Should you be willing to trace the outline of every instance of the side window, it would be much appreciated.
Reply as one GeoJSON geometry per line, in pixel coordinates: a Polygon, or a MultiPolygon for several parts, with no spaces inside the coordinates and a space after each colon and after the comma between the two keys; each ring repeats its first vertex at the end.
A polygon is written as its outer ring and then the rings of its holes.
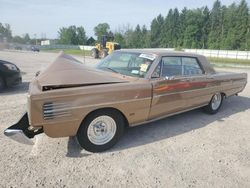
{"type": "Polygon", "coordinates": [[[173,76],[182,75],[182,64],[181,57],[163,57],[162,60],[162,77],[169,77],[173,76]]]}
{"type": "Polygon", "coordinates": [[[195,75],[202,74],[203,72],[196,58],[188,57],[182,57],[182,61],[183,69],[184,70],[183,73],[185,75],[195,75]]]}

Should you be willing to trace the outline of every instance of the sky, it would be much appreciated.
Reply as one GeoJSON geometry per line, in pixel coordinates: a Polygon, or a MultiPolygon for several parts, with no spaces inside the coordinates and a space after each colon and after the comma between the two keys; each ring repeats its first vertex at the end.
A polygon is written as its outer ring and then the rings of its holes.
{"type": "MultiPolygon", "coordinates": [[[[214,0],[137,0],[87,0],[89,1],[81,0],[4,0],[0,0],[0,23],[7,23],[11,25],[12,33],[14,35],[22,35],[25,33],[29,33],[31,38],[41,38],[42,35],[48,38],[57,38],[59,28],[66,27],[71,25],[82,26],[84,27],[88,37],[95,35],[93,29],[97,24],[105,22],[109,24],[112,31],[117,30],[125,25],[129,25],[134,28],[138,23],[141,25],[145,24],[149,28],[152,19],[161,13],[165,17],[169,9],[172,8],[177,8],[180,10],[185,7],[190,8],[199,8],[206,5],[211,9],[214,2],[214,0]]],[[[221,0],[223,5],[228,5],[234,2],[239,3],[241,0],[221,0]]],[[[250,4],[250,0],[246,0],[249,6],[250,4]]]]}

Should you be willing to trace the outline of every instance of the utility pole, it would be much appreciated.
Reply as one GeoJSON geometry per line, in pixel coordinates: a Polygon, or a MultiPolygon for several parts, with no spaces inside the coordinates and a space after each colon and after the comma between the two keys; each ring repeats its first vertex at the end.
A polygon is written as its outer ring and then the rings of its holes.
{"type": "Polygon", "coordinates": [[[34,34],[35,40],[35,44],[37,47],[37,34],[34,34]]]}

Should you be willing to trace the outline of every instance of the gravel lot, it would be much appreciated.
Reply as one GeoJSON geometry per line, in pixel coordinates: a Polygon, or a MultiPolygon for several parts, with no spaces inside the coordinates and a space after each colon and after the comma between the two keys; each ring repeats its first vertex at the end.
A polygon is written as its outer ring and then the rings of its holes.
{"type": "MultiPolygon", "coordinates": [[[[0,187],[242,187],[250,187],[250,88],[249,83],[243,93],[225,100],[220,112],[215,115],[207,115],[200,110],[196,110],[145,125],[129,129],[119,143],[109,151],[98,154],[93,154],[82,150],[74,138],[68,138],[52,139],[43,134],[38,136],[34,146],[19,144],[5,137],[2,133],[4,129],[16,122],[25,110],[28,84],[37,71],[50,63],[57,55],[52,53],[7,52],[1,51],[0,59],[7,60],[17,64],[24,73],[23,78],[24,83],[18,87],[12,88],[0,94],[0,168],[0,187]]],[[[90,66],[96,63],[95,59],[85,58],[90,66]]],[[[250,70],[231,69],[230,71],[250,73],[250,70]]],[[[81,56],[79,60],[84,61],[81,56]]]]}

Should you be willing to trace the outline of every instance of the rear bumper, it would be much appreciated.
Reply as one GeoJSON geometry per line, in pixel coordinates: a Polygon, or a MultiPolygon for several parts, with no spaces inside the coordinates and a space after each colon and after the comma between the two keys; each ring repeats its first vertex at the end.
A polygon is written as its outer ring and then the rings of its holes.
{"type": "Polygon", "coordinates": [[[33,140],[30,139],[35,137],[33,136],[43,133],[43,129],[40,127],[35,129],[30,127],[29,124],[28,118],[28,114],[26,112],[19,121],[15,124],[8,128],[4,131],[5,136],[6,136],[20,143],[31,145],[34,145],[33,140]]]}

